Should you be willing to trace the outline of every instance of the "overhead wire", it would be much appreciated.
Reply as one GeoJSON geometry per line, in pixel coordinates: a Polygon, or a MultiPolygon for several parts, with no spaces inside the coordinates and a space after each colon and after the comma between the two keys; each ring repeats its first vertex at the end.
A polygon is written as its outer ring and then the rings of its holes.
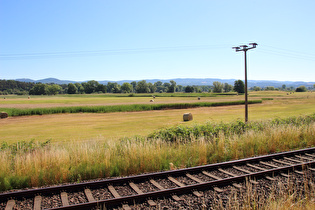
{"type": "Polygon", "coordinates": [[[256,52],[261,53],[275,55],[279,56],[292,58],[297,59],[301,59],[306,60],[315,61],[315,55],[313,54],[309,54],[309,53],[293,51],[288,49],[279,48],[271,46],[265,45],[263,46],[256,52]]]}
{"type": "MultiPolygon", "coordinates": [[[[157,53],[178,52],[185,51],[208,50],[213,50],[226,48],[227,49],[231,48],[232,45],[228,44],[219,44],[215,45],[197,45],[185,46],[163,47],[135,48],[117,49],[92,50],[70,51],[48,52],[22,53],[11,54],[9,53],[0,54],[0,60],[13,60],[42,59],[64,57],[80,57],[97,56],[118,55],[127,54],[150,53],[157,53]]],[[[257,50],[258,53],[269,54],[279,56],[306,60],[315,61],[315,55],[303,52],[299,52],[267,45],[258,45],[257,50]]]]}
{"type": "Polygon", "coordinates": [[[184,46],[166,47],[162,47],[140,48],[118,49],[97,50],[87,51],[72,51],[50,52],[44,52],[30,53],[8,54],[0,54],[0,60],[33,59],[41,58],[60,57],[60,56],[65,57],[88,56],[99,56],[106,55],[125,54],[148,53],[168,52],[179,51],[205,50],[218,49],[227,47],[227,45],[196,45],[194,46],[184,46]]]}

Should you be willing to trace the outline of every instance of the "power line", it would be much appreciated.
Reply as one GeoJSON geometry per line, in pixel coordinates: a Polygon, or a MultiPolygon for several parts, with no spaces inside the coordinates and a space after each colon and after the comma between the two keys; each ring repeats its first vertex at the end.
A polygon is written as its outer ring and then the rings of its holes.
{"type": "Polygon", "coordinates": [[[63,57],[89,56],[101,56],[106,55],[125,54],[148,53],[170,52],[175,51],[184,51],[203,50],[207,50],[225,48],[229,46],[230,45],[197,45],[195,46],[187,46],[167,47],[163,47],[141,48],[119,49],[98,50],[88,51],[75,51],[53,52],[45,52],[31,53],[9,54],[0,54],[0,60],[6,60],[29,59],[34,59],[43,58],[58,57],[62,56],[63,57]]]}
{"type": "Polygon", "coordinates": [[[294,51],[290,49],[279,48],[277,47],[267,45],[263,45],[269,48],[273,49],[287,53],[293,54],[302,55],[308,56],[315,57],[315,54],[311,54],[299,51],[294,51]]]}
{"type": "MultiPolygon", "coordinates": [[[[0,54],[0,60],[22,60],[37,59],[60,58],[69,57],[79,57],[102,56],[115,55],[130,54],[153,53],[159,53],[176,52],[189,51],[214,50],[228,48],[232,45],[228,44],[219,44],[217,45],[199,45],[185,46],[163,47],[135,48],[119,49],[90,50],[72,51],[46,52],[24,53],[18,53],[14,54],[6,53],[0,54]]],[[[257,53],[260,53],[285,57],[306,60],[315,61],[315,55],[302,52],[299,52],[267,45],[262,45],[260,49],[257,53]]]]}
{"type": "Polygon", "coordinates": [[[268,46],[263,46],[259,51],[259,53],[262,53],[275,55],[279,56],[292,58],[299,59],[315,61],[315,56],[314,54],[310,54],[301,52],[294,51],[286,49],[279,48],[273,47],[266,45],[268,46]]]}

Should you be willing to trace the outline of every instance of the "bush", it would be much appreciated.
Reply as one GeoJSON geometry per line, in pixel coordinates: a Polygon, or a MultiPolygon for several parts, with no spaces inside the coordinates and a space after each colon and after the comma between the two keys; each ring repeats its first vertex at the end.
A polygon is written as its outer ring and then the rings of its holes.
{"type": "Polygon", "coordinates": [[[149,135],[148,138],[160,138],[167,141],[172,141],[170,142],[181,140],[190,141],[196,139],[200,137],[212,137],[217,138],[220,134],[224,134],[224,136],[228,137],[235,134],[240,135],[249,130],[257,132],[258,131],[263,131],[265,127],[284,125],[290,125],[298,127],[304,125],[309,125],[315,121],[315,113],[307,116],[291,117],[283,119],[277,118],[273,120],[264,122],[252,122],[245,124],[243,121],[239,120],[229,123],[208,123],[204,125],[196,125],[192,127],[187,127],[182,125],[159,130],[149,135]]]}
{"type": "Polygon", "coordinates": [[[297,87],[295,91],[298,92],[307,92],[307,90],[305,86],[299,86],[298,89],[297,87]]]}

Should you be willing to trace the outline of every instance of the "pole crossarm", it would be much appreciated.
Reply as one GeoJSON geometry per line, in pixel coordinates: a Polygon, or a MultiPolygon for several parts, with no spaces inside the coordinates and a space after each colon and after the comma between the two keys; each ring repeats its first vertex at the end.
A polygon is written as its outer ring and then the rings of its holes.
{"type": "Polygon", "coordinates": [[[250,43],[248,44],[252,46],[250,47],[247,45],[241,45],[237,47],[233,47],[231,48],[236,50],[236,52],[243,51],[248,51],[248,50],[256,48],[256,46],[259,44],[255,43],[250,43]]]}

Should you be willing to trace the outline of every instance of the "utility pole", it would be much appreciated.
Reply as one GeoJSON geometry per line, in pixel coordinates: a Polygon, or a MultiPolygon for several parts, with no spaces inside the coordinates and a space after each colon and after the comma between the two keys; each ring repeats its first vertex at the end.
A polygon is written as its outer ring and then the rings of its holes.
{"type": "Polygon", "coordinates": [[[247,52],[248,50],[256,48],[256,46],[259,44],[255,43],[250,43],[248,44],[252,46],[250,47],[246,45],[241,45],[237,47],[235,47],[231,48],[236,50],[236,52],[243,51],[244,53],[245,69],[245,123],[249,122],[248,121],[248,101],[247,84],[247,52]]]}

